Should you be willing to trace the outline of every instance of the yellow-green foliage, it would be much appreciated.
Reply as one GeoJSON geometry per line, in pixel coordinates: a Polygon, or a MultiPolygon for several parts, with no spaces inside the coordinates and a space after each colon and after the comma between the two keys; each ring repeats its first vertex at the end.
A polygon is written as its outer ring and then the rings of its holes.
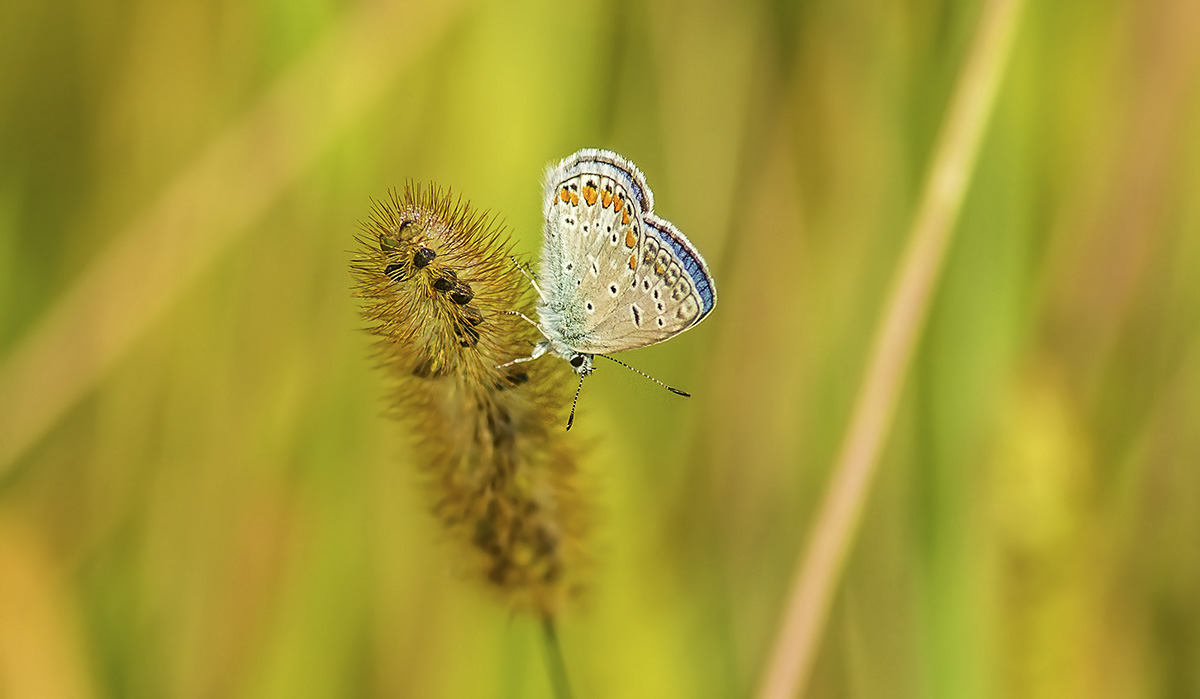
{"type": "MultiPolygon", "coordinates": [[[[549,698],[534,613],[555,605],[565,656],[579,698],[746,698],[759,685],[791,579],[840,448],[959,73],[991,0],[659,0],[583,3],[555,0],[0,0],[0,697],[313,699],[330,697],[549,698]],[[702,251],[721,293],[719,312],[678,339],[617,357],[694,396],[684,401],[620,367],[603,363],[585,384],[573,430],[564,431],[573,383],[556,384],[567,363],[549,356],[519,367],[531,379],[516,386],[494,364],[531,351],[537,331],[499,309],[529,310],[534,295],[493,230],[424,187],[404,194],[404,181],[437,182],[504,219],[515,256],[537,269],[545,166],[582,147],[613,148],[651,175],[657,207],[702,251]],[[408,206],[442,250],[416,277],[399,241],[380,246],[408,206]],[[575,469],[562,439],[578,449],[589,504],[577,525],[564,511],[575,469]],[[555,520],[561,528],[554,556],[526,556],[537,526],[555,520]],[[444,268],[472,287],[465,305],[430,287],[444,268]],[[470,470],[484,452],[528,455],[510,471],[470,470]],[[503,413],[533,449],[494,448],[503,413]],[[396,187],[362,237],[352,242],[371,200],[396,187]],[[445,238],[472,229],[486,254],[445,238]],[[484,473],[502,475],[501,488],[479,490],[484,473]],[[485,582],[491,569],[511,576],[502,588],[485,582]]],[[[967,194],[886,438],[812,669],[809,697],[1200,697],[1200,1],[1186,0],[1027,1],[974,167],[962,172],[967,194]]]]}

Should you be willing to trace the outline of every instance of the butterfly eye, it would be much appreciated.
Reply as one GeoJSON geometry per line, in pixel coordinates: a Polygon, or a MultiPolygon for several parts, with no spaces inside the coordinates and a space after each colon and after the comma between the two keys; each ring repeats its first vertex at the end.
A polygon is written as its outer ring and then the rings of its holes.
{"type": "Polygon", "coordinates": [[[584,362],[584,356],[581,354],[577,354],[571,358],[570,363],[572,366],[577,368],[581,366],[584,362]]]}

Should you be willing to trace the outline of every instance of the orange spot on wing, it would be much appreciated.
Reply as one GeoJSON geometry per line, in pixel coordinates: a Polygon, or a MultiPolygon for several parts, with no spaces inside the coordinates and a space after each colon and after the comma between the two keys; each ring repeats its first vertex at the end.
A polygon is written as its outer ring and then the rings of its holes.
{"type": "Polygon", "coordinates": [[[619,194],[615,196],[615,201],[614,212],[620,213],[624,205],[624,201],[619,194]]]}
{"type": "Polygon", "coordinates": [[[637,240],[632,231],[627,231],[625,237],[625,243],[627,247],[631,248],[635,247],[637,240]]]}
{"type": "Polygon", "coordinates": [[[656,264],[655,269],[656,273],[661,276],[666,272],[665,267],[661,264],[656,264]]]}
{"type": "Polygon", "coordinates": [[[565,186],[560,191],[560,199],[565,203],[570,201],[570,195],[569,191],[565,186]]]}
{"type": "Polygon", "coordinates": [[[613,197],[611,191],[603,191],[601,194],[602,207],[607,208],[612,202],[613,197]]]}
{"type": "Polygon", "coordinates": [[[579,200],[578,194],[573,192],[569,194],[571,206],[578,206],[579,200]]]}
{"type": "Polygon", "coordinates": [[[625,225],[629,225],[630,221],[629,213],[627,208],[622,214],[622,223],[625,225]]]}
{"type": "Polygon", "coordinates": [[[631,270],[636,270],[637,266],[637,259],[636,255],[631,255],[629,261],[629,266],[631,270]]]}
{"type": "Polygon", "coordinates": [[[587,203],[590,206],[594,205],[597,199],[597,191],[595,188],[588,186],[583,186],[582,193],[584,199],[587,203]]]}

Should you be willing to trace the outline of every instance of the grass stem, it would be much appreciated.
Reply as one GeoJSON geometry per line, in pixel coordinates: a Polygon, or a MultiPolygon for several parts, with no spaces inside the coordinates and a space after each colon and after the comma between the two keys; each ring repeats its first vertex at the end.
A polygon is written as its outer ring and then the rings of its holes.
{"type": "Polygon", "coordinates": [[[782,699],[799,695],[807,685],[826,618],[878,463],[879,455],[917,342],[920,336],[982,139],[1009,56],[1023,0],[990,0],[984,7],[980,25],[954,94],[923,189],[921,203],[911,227],[906,249],[881,319],[868,366],[830,483],[821,502],[811,536],[792,583],[779,628],[758,694],[764,699],[782,699]]]}

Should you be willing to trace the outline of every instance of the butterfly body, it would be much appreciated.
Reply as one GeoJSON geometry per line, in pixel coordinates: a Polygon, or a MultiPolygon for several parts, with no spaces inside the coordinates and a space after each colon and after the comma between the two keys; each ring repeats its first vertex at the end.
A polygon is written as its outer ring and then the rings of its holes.
{"type": "Polygon", "coordinates": [[[532,359],[547,353],[567,359],[581,376],[591,372],[593,355],[630,350],[662,342],[698,324],[712,311],[716,301],[715,284],[700,253],[673,224],[653,214],[653,195],[638,167],[610,150],[583,149],[547,170],[544,205],[545,233],[540,274],[542,286],[538,312],[546,339],[535,348],[532,359]]]}

